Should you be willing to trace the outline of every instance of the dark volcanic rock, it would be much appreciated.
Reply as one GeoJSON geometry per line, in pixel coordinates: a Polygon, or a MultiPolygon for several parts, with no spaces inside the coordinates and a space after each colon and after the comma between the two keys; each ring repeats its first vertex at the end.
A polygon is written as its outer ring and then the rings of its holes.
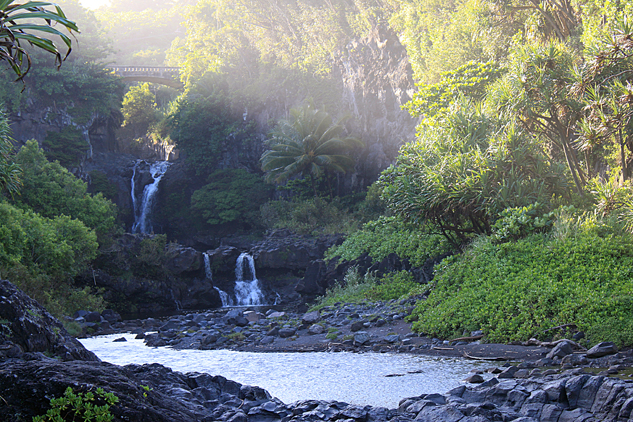
{"type": "Polygon", "coordinates": [[[0,420],[7,421],[30,420],[32,416],[45,413],[51,397],[60,397],[70,385],[75,392],[93,391],[98,387],[116,395],[121,401],[110,409],[117,421],[126,421],[160,422],[175,421],[184,422],[191,421],[214,420],[211,416],[211,410],[220,406],[217,399],[224,395],[224,399],[234,396],[238,403],[247,403],[253,406],[270,400],[269,394],[254,386],[255,394],[247,394],[250,390],[246,389],[242,394],[243,386],[219,376],[192,373],[185,375],[176,372],[157,364],[139,366],[133,365],[122,367],[102,362],[60,362],[50,359],[45,359],[38,361],[28,361],[0,364],[0,390],[7,406],[0,406],[0,420]]]}
{"type": "Polygon", "coordinates": [[[592,347],[589,351],[588,349],[586,356],[589,358],[597,358],[608,355],[614,354],[618,352],[618,350],[614,343],[610,342],[602,342],[592,347]]]}
{"type": "Polygon", "coordinates": [[[64,360],[78,360],[96,361],[100,360],[93,353],[88,351],[75,339],[69,335],[61,323],[52,316],[38,303],[29,297],[10,282],[5,280],[0,280],[0,317],[5,323],[0,324],[0,360],[4,357],[16,357],[25,352],[47,352],[59,357],[64,360]]]}
{"type": "Polygon", "coordinates": [[[202,260],[202,254],[194,249],[175,244],[171,244],[166,252],[167,256],[167,261],[166,266],[172,273],[177,274],[188,272],[195,272],[201,269],[203,265],[202,260]]]}

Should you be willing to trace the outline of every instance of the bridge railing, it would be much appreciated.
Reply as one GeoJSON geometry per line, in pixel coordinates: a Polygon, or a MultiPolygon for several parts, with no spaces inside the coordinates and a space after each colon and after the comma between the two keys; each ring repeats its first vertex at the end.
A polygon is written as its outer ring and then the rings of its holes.
{"type": "Polygon", "coordinates": [[[128,76],[141,76],[164,77],[173,77],[179,75],[180,67],[162,67],[140,66],[109,66],[108,68],[113,71],[116,75],[125,77],[128,76]]]}

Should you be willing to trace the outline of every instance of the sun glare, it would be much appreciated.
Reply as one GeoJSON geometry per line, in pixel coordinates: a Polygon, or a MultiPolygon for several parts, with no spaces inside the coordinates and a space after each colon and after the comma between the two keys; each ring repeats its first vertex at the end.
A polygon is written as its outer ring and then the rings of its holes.
{"type": "Polygon", "coordinates": [[[94,10],[102,6],[108,5],[110,2],[110,0],[80,0],[80,4],[88,9],[94,10]]]}

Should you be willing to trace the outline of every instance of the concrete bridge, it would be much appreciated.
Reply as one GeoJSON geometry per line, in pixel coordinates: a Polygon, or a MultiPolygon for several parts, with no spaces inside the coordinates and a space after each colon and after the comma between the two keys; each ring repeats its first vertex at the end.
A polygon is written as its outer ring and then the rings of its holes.
{"type": "Polygon", "coordinates": [[[183,87],[183,84],[178,79],[180,67],[162,67],[140,66],[109,66],[108,68],[116,75],[121,77],[125,81],[138,81],[155,83],[164,85],[179,89],[183,87]]]}

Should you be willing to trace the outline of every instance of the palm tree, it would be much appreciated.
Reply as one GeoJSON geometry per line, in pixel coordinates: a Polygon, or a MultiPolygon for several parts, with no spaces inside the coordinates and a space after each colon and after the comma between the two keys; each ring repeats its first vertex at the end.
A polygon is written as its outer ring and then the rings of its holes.
{"type": "Polygon", "coordinates": [[[30,56],[21,43],[21,41],[26,41],[32,46],[39,48],[54,55],[56,64],[59,67],[71,51],[71,40],[68,35],[54,27],[57,24],[61,25],[71,36],[73,31],[79,32],[77,25],[66,17],[63,11],[57,4],[41,1],[35,1],[17,2],[13,0],[0,0],[0,60],[6,61],[21,81],[31,68],[30,56]],[[50,35],[60,39],[67,47],[67,51],[63,57],[50,35]],[[47,6],[55,9],[47,10],[47,6]]]}
{"type": "Polygon", "coordinates": [[[356,146],[363,145],[361,141],[353,137],[341,137],[344,129],[341,121],[334,123],[328,113],[314,108],[310,103],[299,108],[290,109],[291,119],[281,120],[271,133],[268,144],[272,147],[261,156],[262,170],[268,173],[266,177],[267,181],[283,182],[296,175],[309,176],[311,181],[315,197],[317,196],[316,185],[316,178],[330,172],[338,172],[343,173],[354,167],[354,159],[342,154],[356,146]]]}

